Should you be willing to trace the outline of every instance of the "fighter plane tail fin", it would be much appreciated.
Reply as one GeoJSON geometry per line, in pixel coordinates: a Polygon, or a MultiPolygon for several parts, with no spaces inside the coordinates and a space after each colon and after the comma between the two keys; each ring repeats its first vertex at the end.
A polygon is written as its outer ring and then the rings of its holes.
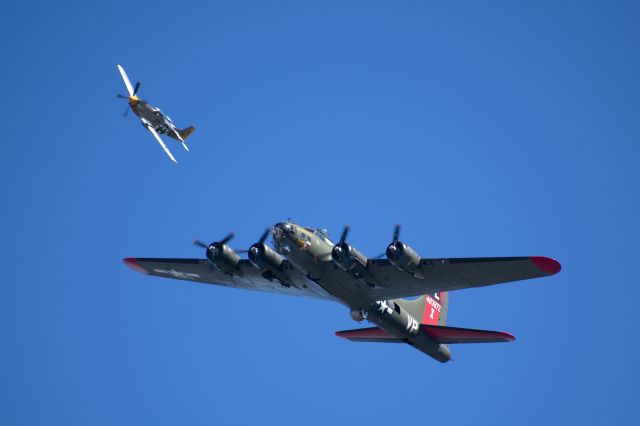
{"type": "Polygon", "coordinates": [[[186,128],[178,131],[183,140],[186,140],[188,136],[190,136],[195,130],[196,129],[192,126],[190,126],[186,128]]]}

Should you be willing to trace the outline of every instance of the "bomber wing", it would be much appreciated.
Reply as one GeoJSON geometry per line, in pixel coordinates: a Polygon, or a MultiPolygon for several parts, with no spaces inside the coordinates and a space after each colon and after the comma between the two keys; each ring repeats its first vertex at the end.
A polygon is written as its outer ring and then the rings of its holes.
{"type": "Polygon", "coordinates": [[[366,290],[368,299],[372,301],[414,296],[437,292],[450,291],[542,277],[553,275],[560,271],[561,267],[556,260],[545,257],[491,257],[483,258],[421,259],[419,270],[423,278],[419,278],[397,269],[387,259],[369,260],[369,276],[365,279],[369,286],[366,290]]]}
{"type": "Polygon", "coordinates": [[[238,274],[230,275],[213,266],[206,259],[137,258],[126,258],[122,261],[128,266],[136,271],[144,274],[168,278],[236,288],[300,296],[304,296],[330,300],[336,300],[319,286],[308,279],[295,269],[290,269],[285,272],[291,279],[291,285],[284,285],[274,279],[267,278],[247,260],[240,260],[238,274]]]}

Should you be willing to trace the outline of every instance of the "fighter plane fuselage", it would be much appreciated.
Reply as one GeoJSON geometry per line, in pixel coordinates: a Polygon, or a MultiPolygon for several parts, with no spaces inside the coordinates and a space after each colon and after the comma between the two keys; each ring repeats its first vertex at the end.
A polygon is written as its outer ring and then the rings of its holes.
{"type": "Polygon", "coordinates": [[[138,100],[129,103],[132,110],[141,121],[145,127],[150,125],[152,127],[160,134],[169,134],[175,132],[176,130],[175,126],[171,120],[161,112],[159,108],[151,106],[146,101],[138,100]]]}
{"type": "Polygon", "coordinates": [[[185,143],[185,139],[196,130],[192,125],[184,129],[177,129],[170,118],[162,113],[159,108],[154,107],[150,105],[145,101],[138,98],[137,93],[140,87],[139,80],[134,87],[131,83],[123,67],[119,65],[117,65],[128,92],[128,96],[118,94],[117,97],[128,100],[128,103],[131,109],[140,120],[142,124],[154,137],[172,161],[177,163],[175,158],[159,135],[165,134],[180,142],[186,151],[190,151],[185,143]]]}

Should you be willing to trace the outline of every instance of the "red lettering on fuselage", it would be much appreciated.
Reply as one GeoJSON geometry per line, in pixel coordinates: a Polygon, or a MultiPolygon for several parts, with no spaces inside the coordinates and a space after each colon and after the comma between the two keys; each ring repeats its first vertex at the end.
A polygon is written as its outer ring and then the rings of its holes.
{"type": "Polygon", "coordinates": [[[441,311],[441,307],[440,303],[439,303],[429,296],[427,294],[426,299],[427,304],[431,306],[439,312],[441,311]]]}
{"type": "Polygon", "coordinates": [[[439,321],[439,318],[441,310],[442,309],[441,304],[429,295],[425,295],[425,307],[423,316],[422,321],[423,324],[437,325],[439,321]]]}

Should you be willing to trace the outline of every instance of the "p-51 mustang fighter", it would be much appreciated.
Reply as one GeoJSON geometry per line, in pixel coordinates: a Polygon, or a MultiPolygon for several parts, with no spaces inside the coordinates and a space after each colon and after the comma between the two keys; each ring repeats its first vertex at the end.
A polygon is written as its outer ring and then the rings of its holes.
{"type": "Polygon", "coordinates": [[[137,95],[140,85],[139,80],[136,84],[134,89],[125,71],[121,65],[117,65],[128,92],[130,96],[116,95],[120,98],[127,99],[131,109],[140,119],[143,126],[152,133],[155,138],[173,162],[177,162],[158,134],[166,134],[172,138],[181,142],[186,151],[190,151],[184,141],[184,140],[196,130],[191,126],[184,129],[178,129],[174,124],[169,116],[163,114],[159,108],[151,106],[145,101],[138,98],[137,95]]]}
{"type": "Polygon", "coordinates": [[[233,234],[209,245],[197,240],[195,244],[206,249],[206,259],[125,258],[124,263],[138,272],[157,276],[246,289],[312,297],[336,301],[348,306],[352,319],[359,322],[366,319],[377,327],[338,331],[335,335],[357,342],[407,343],[444,364],[452,358],[448,345],[458,343],[504,342],[515,340],[513,336],[507,333],[445,326],[448,307],[448,291],[554,275],[562,269],[558,261],[545,257],[514,257],[423,259],[406,244],[399,240],[399,225],[395,228],[393,239],[386,251],[386,259],[369,259],[346,241],[349,227],[345,227],[338,243],[333,244],[325,230],[303,227],[290,221],[276,224],[273,229],[273,249],[264,243],[271,229],[264,232],[260,240],[248,249],[248,260],[243,259],[227,245],[233,234]]]}

